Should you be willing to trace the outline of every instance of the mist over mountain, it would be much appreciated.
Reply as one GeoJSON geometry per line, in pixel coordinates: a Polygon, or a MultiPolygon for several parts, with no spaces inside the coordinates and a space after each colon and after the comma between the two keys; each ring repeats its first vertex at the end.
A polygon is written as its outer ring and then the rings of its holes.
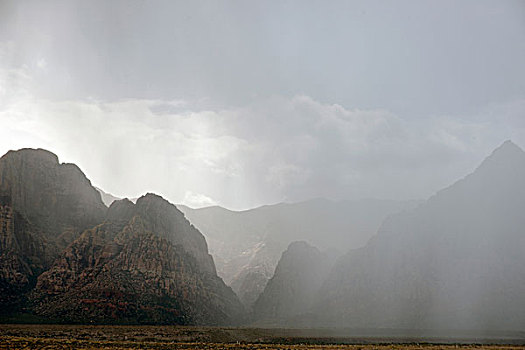
{"type": "Polygon", "coordinates": [[[268,280],[272,277],[282,253],[292,241],[306,241],[322,250],[329,250],[335,255],[345,253],[347,250],[361,246],[376,232],[384,219],[393,213],[414,207],[418,202],[412,201],[374,200],[334,201],[323,199],[314,199],[309,201],[291,204],[285,203],[265,206],[245,211],[236,212],[219,207],[211,207],[196,209],[178,205],[188,218],[206,237],[217,267],[218,274],[232,287],[246,306],[250,308],[264,289],[268,280]]]}
{"type": "Polygon", "coordinates": [[[322,253],[316,248],[303,241],[297,241],[291,243],[283,253],[277,265],[275,272],[254,304],[254,317],[256,322],[264,324],[265,319],[271,323],[288,324],[293,324],[293,317],[302,314],[311,308],[317,292],[335,260],[335,255],[327,253],[322,253]]]}
{"type": "MultiPolygon", "coordinates": [[[[393,215],[386,219],[377,233],[364,247],[352,250],[339,259],[317,293],[313,307],[295,314],[296,325],[314,325],[362,328],[523,330],[525,326],[525,232],[525,152],[508,140],[497,149],[471,174],[435,195],[414,209],[393,215]]],[[[281,287],[281,295],[274,295],[273,299],[291,298],[284,293],[291,290],[294,283],[290,280],[290,285],[281,287]]],[[[298,266],[296,271],[288,272],[291,276],[302,273],[298,266]]]]}
{"type": "Polygon", "coordinates": [[[525,152],[508,140],[482,162],[474,172],[422,202],[406,202],[367,200],[338,202],[318,199],[300,203],[266,206],[236,213],[219,207],[196,209],[180,206],[181,210],[158,195],[149,193],[132,202],[128,199],[114,200],[107,209],[100,193],[76,165],[59,163],[56,155],[44,150],[25,149],[9,152],[0,159],[0,307],[0,318],[12,321],[27,316],[54,322],[68,322],[238,325],[253,322],[259,325],[295,327],[342,327],[380,329],[522,330],[525,326],[525,236],[522,231],[525,226],[525,152]]]}
{"type": "Polygon", "coordinates": [[[230,324],[242,322],[245,310],[234,293],[216,274],[215,266],[204,237],[184,216],[176,207],[157,195],[148,194],[139,198],[135,204],[126,199],[113,202],[109,209],[103,204],[100,195],[77,166],[70,164],[60,164],[57,157],[48,151],[24,149],[10,152],[0,159],[0,197],[1,211],[0,268],[1,315],[15,321],[17,313],[25,313],[55,322],[215,324],[230,324]]]}
{"type": "MultiPolygon", "coordinates": [[[[103,203],[108,207],[115,201],[122,199],[104,191],[98,187],[95,186],[95,189],[100,193],[103,203]]],[[[135,201],[137,200],[133,201],[131,202],[137,202],[135,201]]]]}
{"type": "MultiPolygon", "coordinates": [[[[206,237],[211,254],[214,258],[218,274],[237,294],[246,307],[251,308],[264,289],[268,281],[273,275],[282,253],[291,242],[301,240],[307,241],[323,250],[329,250],[332,255],[340,255],[351,249],[362,246],[377,230],[384,219],[393,213],[415,207],[420,201],[403,201],[371,199],[335,201],[320,198],[297,203],[283,203],[265,206],[243,211],[233,211],[217,206],[194,209],[181,204],[176,205],[186,216],[206,237]]],[[[107,199],[109,203],[117,198],[98,188],[103,199],[107,199]]]]}
{"type": "Polygon", "coordinates": [[[124,347],[293,348],[337,347],[345,342],[372,347],[405,347],[405,340],[413,347],[451,348],[463,342],[473,346],[525,343],[525,0],[397,1],[371,0],[203,1],[129,0],[0,0],[0,348],[124,347]]]}

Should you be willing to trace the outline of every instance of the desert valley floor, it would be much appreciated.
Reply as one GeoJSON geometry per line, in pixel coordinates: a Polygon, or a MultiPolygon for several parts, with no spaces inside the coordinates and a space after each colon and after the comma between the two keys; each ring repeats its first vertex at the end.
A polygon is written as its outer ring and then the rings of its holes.
{"type": "Polygon", "coordinates": [[[444,335],[421,332],[382,331],[382,335],[370,331],[364,330],[294,329],[230,328],[164,326],[98,326],[64,325],[0,325],[0,349],[364,349],[472,349],[525,349],[525,332],[510,332],[482,334],[470,332],[444,335]]]}

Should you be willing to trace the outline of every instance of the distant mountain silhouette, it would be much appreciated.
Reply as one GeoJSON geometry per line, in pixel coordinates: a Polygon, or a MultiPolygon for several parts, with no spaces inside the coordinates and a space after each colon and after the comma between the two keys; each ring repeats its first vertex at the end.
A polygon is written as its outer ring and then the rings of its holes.
{"type": "Polygon", "coordinates": [[[95,186],[95,189],[101,194],[101,198],[104,204],[108,207],[115,201],[122,199],[104,191],[101,189],[95,186]]]}
{"type": "Polygon", "coordinates": [[[204,237],[175,206],[158,196],[151,194],[140,197],[135,205],[128,200],[115,201],[109,209],[102,202],[100,193],[94,188],[79,168],[72,164],[60,164],[56,155],[44,150],[25,149],[18,151],[9,151],[0,161],[0,315],[11,320],[19,313],[32,314],[50,321],[64,322],[206,324],[234,324],[243,320],[244,309],[233,291],[218,277],[204,237]]]}
{"type": "Polygon", "coordinates": [[[385,221],[377,233],[365,247],[351,251],[339,260],[319,292],[315,312],[318,316],[317,324],[363,327],[490,329],[525,330],[525,152],[508,140],[497,149],[471,174],[435,195],[414,210],[394,215],[385,221]]]}
{"type": "Polygon", "coordinates": [[[290,244],[279,260],[273,276],[268,282],[264,290],[257,300],[254,305],[254,316],[257,323],[271,322],[269,323],[286,324],[293,320],[293,317],[301,314],[310,309],[317,292],[334,262],[335,257],[326,253],[322,253],[316,248],[303,241],[297,241],[290,244]]]}
{"type": "Polygon", "coordinates": [[[323,282],[319,284],[316,271],[322,271],[325,264],[313,247],[305,247],[284,253],[274,275],[256,304],[256,319],[266,325],[293,327],[346,327],[361,329],[393,328],[400,329],[525,330],[525,152],[508,140],[492,153],[473,173],[438,193],[416,208],[393,215],[386,219],[376,235],[363,247],[351,251],[339,258],[323,282]],[[313,293],[314,301],[305,302],[313,293]],[[318,285],[316,292],[311,290],[318,285]]]}
{"type": "Polygon", "coordinates": [[[9,152],[0,159],[0,319],[13,321],[28,314],[52,322],[141,323],[172,324],[238,324],[246,319],[245,310],[233,290],[219,278],[204,237],[196,226],[205,233],[219,266],[218,270],[253,311],[257,322],[271,325],[369,328],[525,330],[525,152],[508,140],[494,151],[474,172],[416,206],[414,202],[314,200],[295,204],[281,204],[240,212],[214,207],[195,210],[181,206],[186,215],[159,195],[147,194],[133,203],[127,199],[114,201],[108,209],[98,192],[78,167],[72,164],[60,164],[56,155],[44,150],[27,149],[9,152]],[[334,247],[351,250],[332,264],[335,253],[320,253],[334,247]],[[377,227],[377,233],[363,246],[357,249],[377,227]]]}
{"type": "Polygon", "coordinates": [[[376,232],[383,220],[391,214],[416,206],[418,202],[412,201],[372,200],[336,201],[321,199],[315,199],[298,203],[269,205],[249,210],[237,212],[228,210],[217,206],[198,209],[192,209],[181,205],[177,206],[206,237],[217,266],[218,273],[234,290],[246,306],[250,308],[261,293],[274,272],[283,251],[294,241],[303,240],[324,250],[330,249],[336,254],[345,253],[348,249],[360,247],[376,232]]]}

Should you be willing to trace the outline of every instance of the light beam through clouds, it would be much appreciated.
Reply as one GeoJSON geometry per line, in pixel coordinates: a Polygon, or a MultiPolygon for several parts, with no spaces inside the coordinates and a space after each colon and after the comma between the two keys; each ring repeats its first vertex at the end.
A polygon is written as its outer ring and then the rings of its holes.
{"type": "Polygon", "coordinates": [[[199,108],[198,102],[131,99],[109,102],[89,100],[52,101],[32,96],[24,86],[32,79],[22,71],[2,72],[2,86],[8,78],[10,90],[4,93],[0,114],[3,126],[0,133],[0,152],[22,147],[43,147],[57,153],[61,160],[78,164],[96,185],[119,196],[136,197],[148,191],[160,193],[174,202],[194,206],[221,205],[238,210],[281,201],[297,201],[315,197],[324,197],[337,199],[370,197],[383,198],[423,198],[471,170],[490,150],[507,138],[525,145],[525,126],[521,117],[525,102],[520,100],[501,106],[490,106],[476,118],[443,116],[418,120],[406,120],[386,110],[347,109],[341,106],[324,104],[304,95],[264,98],[250,105],[213,110],[199,108]]]}
{"type": "Polygon", "coordinates": [[[78,164],[97,186],[116,195],[135,197],[149,191],[161,194],[172,201],[197,206],[217,204],[238,210],[281,201],[297,201],[317,197],[340,199],[370,197],[400,199],[425,197],[469,172],[493,149],[508,138],[525,147],[525,8],[520,1],[443,1],[426,3],[402,1],[392,4],[365,1],[343,2],[292,1],[255,3],[222,2],[155,2],[146,7],[141,1],[0,2],[0,153],[23,147],[42,147],[57,153],[61,160],[78,164]]]}

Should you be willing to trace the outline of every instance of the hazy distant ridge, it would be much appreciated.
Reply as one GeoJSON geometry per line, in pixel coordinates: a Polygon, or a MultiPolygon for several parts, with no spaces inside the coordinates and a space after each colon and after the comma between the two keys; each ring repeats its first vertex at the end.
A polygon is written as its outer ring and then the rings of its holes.
{"type": "MultiPolygon", "coordinates": [[[[313,306],[284,319],[274,318],[273,323],[297,326],[332,326],[361,328],[525,330],[525,214],[525,153],[509,140],[497,149],[471,174],[433,196],[415,209],[394,215],[385,220],[378,232],[364,247],[352,250],[339,259],[319,290],[313,306]]],[[[276,303],[291,296],[272,293],[272,302],[276,303]]],[[[288,271],[289,276],[302,274],[300,265],[295,265],[298,271],[288,271]]],[[[281,286],[282,291],[292,290],[293,286],[281,286]]]]}
{"type": "Polygon", "coordinates": [[[274,273],[278,260],[291,242],[301,240],[316,246],[323,250],[329,250],[333,254],[342,254],[349,250],[363,245],[377,230],[385,218],[394,213],[416,206],[418,201],[377,200],[373,199],[346,201],[334,201],[323,199],[315,199],[291,204],[285,203],[265,206],[249,210],[237,212],[218,207],[211,207],[199,209],[193,209],[183,206],[177,206],[206,237],[212,254],[216,262],[218,274],[232,287],[247,306],[251,307],[274,273]]]}

